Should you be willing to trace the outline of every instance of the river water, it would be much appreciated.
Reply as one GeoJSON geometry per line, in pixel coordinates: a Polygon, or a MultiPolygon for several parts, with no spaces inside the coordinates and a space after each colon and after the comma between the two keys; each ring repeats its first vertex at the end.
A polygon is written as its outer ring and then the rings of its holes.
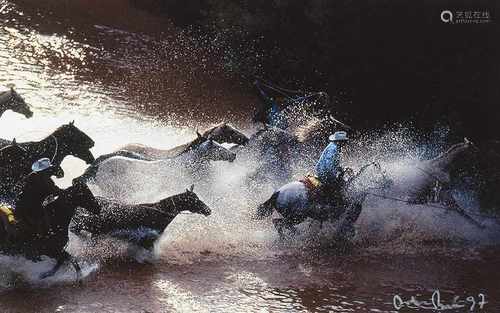
{"type": "MultiPolygon", "coordinates": [[[[357,225],[358,233],[351,249],[341,251],[331,244],[328,227],[310,236],[306,233],[316,225],[301,227],[303,234],[294,242],[280,243],[270,222],[255,223],[248,213],[269,197],[273,186],[265,186],[257,192],[246,191],[241,183],[247,164],[236,161],[232,164],[214,164],[211,174],[215,177],[210,186],[200,183],[194,190],[214,211],[211,217],[180,215],[169,227],[156,246],[154,255],[146,255],[121,242],[107,239],[93,247],[72,236],[68,249],[82,261],[85,276],[82,284],[75,283],[74,273],[70,268],[42,282],[36,277],[53,264],[52,260],[35,263],[19,258],[0,255],[0,312],[397,312],[393,305],[395,294],[406,300],[414,296],[427,301],[436,290],[440,291],[442,303],[448,304],[458,295],[462,301],[471,296],[479,303],[483,293],[487,302],[481,311],[477,303],[473,312],[500,312],[499,227],[495,221],[485,221],[487,230],[478,230],[455,215],[424,206],[409,206],[394,202],[368,199],[357,225]]],[[[1,138],[15,138],[19,141],[40,139],[62,124],[74,120],[76,125],[95,140],[94,155],[100,155],[127,143],[137,142],[162,148],[169,148],[194,138],[194,130],[221,121],[228,121],[250,133],[249,115],[257,100],[248,87],[230,74],[231,54],[216,43],[192,38],[164,20],[133,7],[126,0],[30,1],[0,1],[0,85],[13,84],[33,107],[34,117],[28,120],[12,112],[6,112],[2,117],[1,138]]],[[[62,163],[67,177],[56,181],[61,186],[66,186],[86,169],[82,161],[69,157],[62,163]]],[[[386,135],[382,141],[408,151],[412,143],[405,131],[386,135]]],[[[469,306],[450,308],[449,312],[469,312],[469,306]]],[[[173,185],[167,193],[181,191],[188,186],[173,185]]],[[[425,310],[402,308],[400,312],[416,312],[425,310]]],[[[296,169],[299,178],[308,169],[296,169]]],[[[359,162],[374,156],[365,153],[359,162]]],[[[138,176],[147,186],[148,178],[138,176]]]]}

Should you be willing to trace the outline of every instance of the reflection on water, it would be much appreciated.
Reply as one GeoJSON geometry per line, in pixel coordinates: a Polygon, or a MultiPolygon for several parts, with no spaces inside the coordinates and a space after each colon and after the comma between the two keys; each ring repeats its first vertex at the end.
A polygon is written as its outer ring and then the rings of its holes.
{"type": "MultiPolygon", "coordinates": [[[[313,260],[300,260],[296,258],[251,262],[240,260],[212,262],[200,262],[190,265],[170,265],[163,263],[152,265],[119,264],[109,265],[92,278],[87,280],[83,287],[71,286],[44,288],[36,290],[32,288],[20,289],[3,293],[0,308],[2,312],[11,307],[20,311],[28,310],[37,305],[47,312],[54,312],[57,308],[63,312],[232,312],[395,312],[392,305],[393,296],[397,294],[408,299],[413,296],[428,300],[436,287],[440,289],[443,303],[450,303],[455,295],[463,299],[469,295],[486,294],[488,303],[485,312],[492,312],[498,310],[498,275],[490,264],[484,260],[475,263],[434,256],[387,259],[382,256],[374,256],[369,262],[367,256],[349,256],[339,257],[331,256],[327,258],[318,257],[313,260]],[[483,267],[480,272],[475,266],[483,267]],[[305,272],[300,269],[311,268],[305,272]]],[[[457,310],[452,312],[467,312],[467,310],[457,310]]]]}
{"type": "MultiPolygon", "coordinates": [[[[486,307],[490,312],[499,311],[500,284],[498,248],[459,247],[454,250],[407,245],[414,233],[400,235],[405,240],[390,242],[385,250],[361,241],[349,253],[336,253],[328,244],[311,247],[297,242],[290,250],[277,243],[276,235],[270,224],[252,224],[247,213],[266,197],[264,193],[255,195],[235,192],[244,166],[237,162],[229,165],[216,164],[212,169],[218,178],[209,189],[200,182],[196,187],[201,199],[215,209],[211,218],[187,215],[179,216],[169,228],[157,247],[159,259],[150,264],[136,264],[117,258],[128,248],[111,244],[90,248],[74,239],[70,244],[70,251],[84,260],[103,255],[98,270],[86,278],[83,286],[74,286],[65,280],[46,286],[34,281],[7,276],[12,274],[0,269],[0,281],[20,280],[15,289],[6,289],[1,292],[0,312],[341,312],[393,312],[392,297],[397,293],[405,298],[429,295],[438,288],[446,298],[484,293],[490,302],[486,307]]],[[[62,124],[74,119],[77,126],[95,139],[94,154],[101,155],[129,142],[139,142],[161,148],[169,148],[195,137],[192,127],[222,119],[246,125],[242,122],[250,113],[255,99],[239,83],[228,78],[222,70],[219,51],[190,38],[166,22],[130,6],[126,0],[100,1],[83,0],[62,2],[53,0],[12,2],[0,0],[0,85],[13,84],[34,108],[35,116],[30,120],[9,111],[2,118],[1,138],[17,138],[21,141],[39,139],[62,124]]],[[[391,214],[386,206],[372,208],[359,221],[374,228],[364,233],[365,237],[384,234],[391,225],[380,223],[391,214]]],[[[85,169],[82,161],[69,157],[63,164],[67,176],[56,183],[65,186],[85,169]]],[[[456,220],[449,218],[447,224],[438,227],[450,232],[467,233],[467,226],[456,231],[456,220]]],[[[410,208],[403,212],[422,227],[410,208]]],[[[432,233],[436,226],[429,223],[428,231],[432,233]]],[[[410,230],[402,227],[396,231],[403,232],[410,230]]],[[[31,265],[23,263],[28,272],[31,265]]]]}

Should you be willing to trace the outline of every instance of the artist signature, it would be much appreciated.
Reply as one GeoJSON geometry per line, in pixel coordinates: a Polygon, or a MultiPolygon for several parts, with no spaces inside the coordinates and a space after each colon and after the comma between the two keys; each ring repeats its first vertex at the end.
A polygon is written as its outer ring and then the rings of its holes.
{"type": "Polygon", "coordinates": [[[393,305],[396,310],[399,310],[403,308],[431,310],[440,311],[453,310],[465,308],[472,312],[477,309],[482,310],[487,303],[485,294],[480,293],[476,296],[469,296],[465,299],[461,299],[460,296],[454,296],[450,303],[444,303],[441,297],[440,291],[436,289],[429,300],[420,300],[415,296],[411,296],[410,300],[405,300],[399,295],[395,295],[393,298],[393,305]]]}

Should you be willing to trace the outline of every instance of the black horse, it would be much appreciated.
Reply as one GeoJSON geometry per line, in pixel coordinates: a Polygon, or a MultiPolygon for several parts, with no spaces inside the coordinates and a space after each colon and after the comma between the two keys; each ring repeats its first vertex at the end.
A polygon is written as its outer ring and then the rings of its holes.
{"type": "Polygon", "coordinates": [[[204,203],[203,203],[193,191],[193,186],[192,186],[184,192],[164,199],[155,203],[129,205],[102,198],[98,200],[102,209],[101,214],[92,216],[78,210],[74,217],[70,230],[77,234],[81,234],[83,230],[89,233],[94,237],[101,235],[108,235],[129,241],[147,249],[151,249],[154,243],[160,236],[166,228],[180,212],[187,210],[193,213],[201,214],[207,216],[211,214],[211,209],[204,203]]]}
{"type": "Polygon", "coordinates": [[[82,207],[94,214],[99,214],[100,210],[100,206],[90,190],[86,185],[80,184],[76,184],[61,192],[57,199],[48,204],[45,208],[48,214],[50,220],[48,231],[42,234],[32,234],[30,230],[23,227],[22,221],[18,222],[17,227],[17,236],[8,240],[4,237],[0,239],[0,250],[5,253],[13,255],[20,254],[35,261],[39,260],[41,255],[45,255],[56,260],[57,262],[53,269],[41,275],[41,279],[54,275],[63,264],[69,261],[72,263],[79,278],[82,274],[79,265],[67,251],[65,251],[65,247],[69,240],[68,233],[69,225],[77,207],[82,207]]]}
{"type": "MultiPolygon", "coordinates": [[[[36,161],[45,157],[51,159],[53,165],[59,167],[56,176],[59,178],[65,176],[60,166],[63,160],[66,156],[71,155],[81,159],[90,165],[95,160],[90,150],[94,145],[94,141],[87,135],[75,126],[73,121],[56,129],[53,133],[42,140],[37,142],[26,142],[18,143],[4,139],[0,139],[0,149],[13,144],[19,147],[24,151],[18,150],[19,158],[15,159],[11,158],[0,158],[0,169],[8,168],[9,176],[9,181],[18,182],[26,175],[31,172],[31,165],[36,161]]],[[[4,180],[0,184],[2,191],[7,191],[15,187],[4,180]]]]}
{"type": "Polygon", "coordinates": [[[31,118],[33,116],[33,112],[31,110],[30,105],[26,103],[24,99],[15,91],[12,86],[8,91],[0,92],[0,116],[2,116],[5,111],[10,110],[18,113],[23,115],[27,118],[31,118]]]}

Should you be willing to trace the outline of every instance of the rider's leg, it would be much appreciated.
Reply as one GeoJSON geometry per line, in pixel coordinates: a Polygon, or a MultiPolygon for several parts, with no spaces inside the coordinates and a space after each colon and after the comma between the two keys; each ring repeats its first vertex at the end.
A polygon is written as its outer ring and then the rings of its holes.
{"type": "Polygon", "coordinates": [[[284,219],[282,218],[276,218],[272,220],[273,224],[275,227],[279,235],[280,239],[283,239],[284,237],[283,229],[284,225],[283,223],[284,219]]]}

